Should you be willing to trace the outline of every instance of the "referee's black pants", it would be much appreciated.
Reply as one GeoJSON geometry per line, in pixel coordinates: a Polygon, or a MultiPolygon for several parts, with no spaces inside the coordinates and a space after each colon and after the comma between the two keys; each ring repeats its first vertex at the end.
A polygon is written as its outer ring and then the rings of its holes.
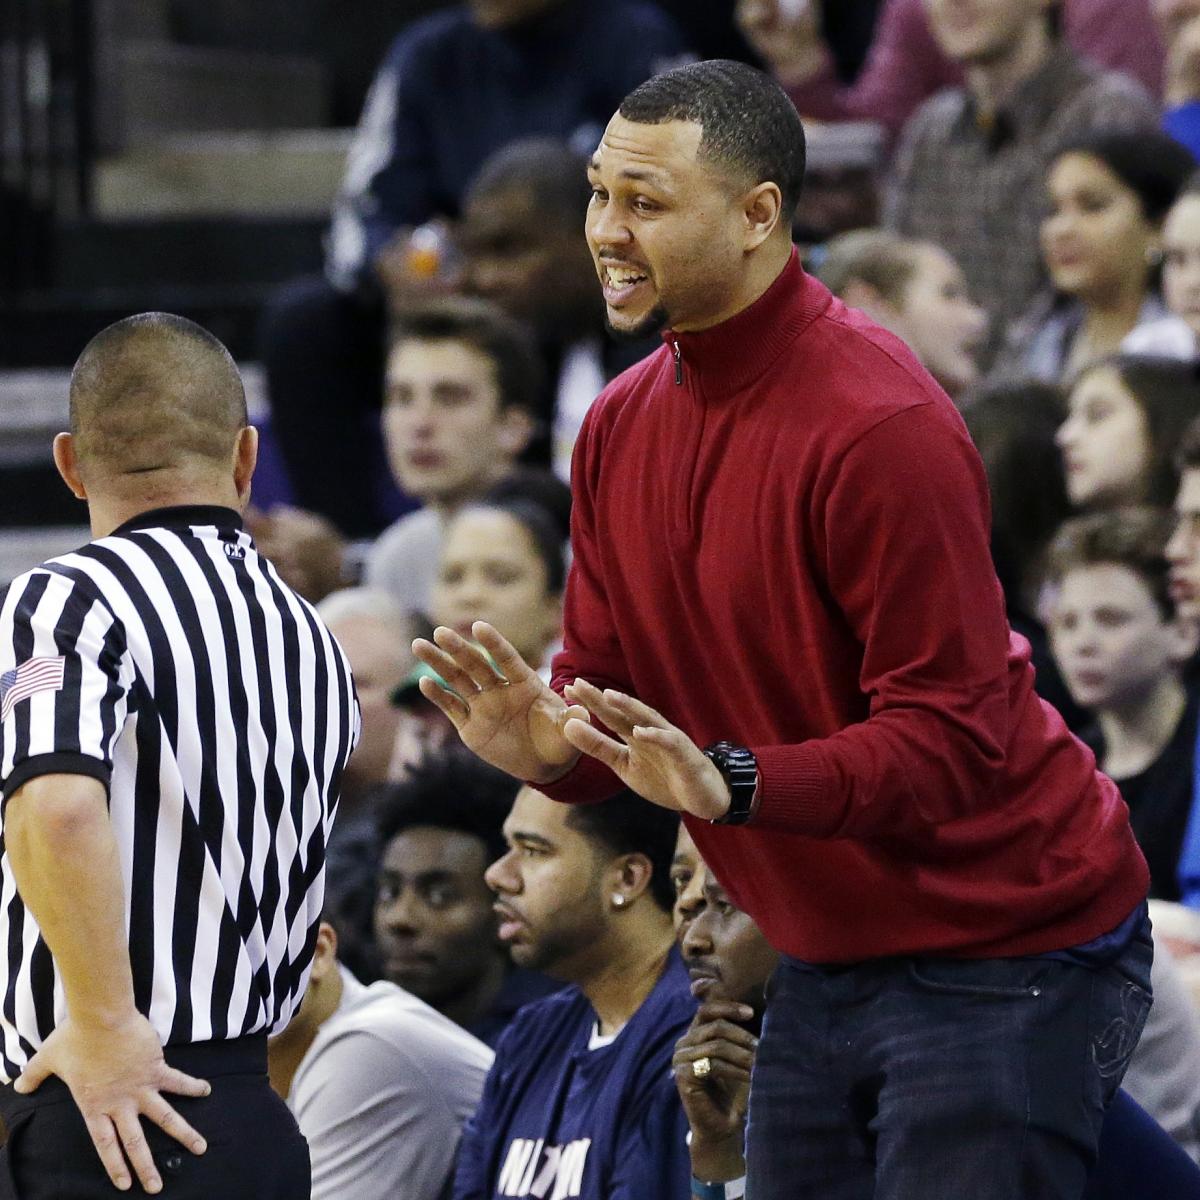
{"type": "MultiPolygon", "coordinates": [[[[266,1067],[266,1038],[259,1036],[230,1041],[166,1047],[165,1057],[173,1067],[212,1083],[211,1095],[199,1099],[167,1094],[166,1099],[208,1141],[207,1151],[198,1157],[143,1118],[142,1124],[164,1185],[159,1195],[174,1200],[308,1200],[312,1188],[308,1146],[286,1104],[270,1089],[266,1067]]],[[[0,1153],[0,1200],[115,1200],[120,1196],[145,1195],[135,1174],[132,1190],[121,1194],[109,1180],[66,1084],[50,1077],[31,1095],[17,1095],[10,1085],[0,1088],[0,1110],[8,1130],[8,1142],[0,1153]]]]}

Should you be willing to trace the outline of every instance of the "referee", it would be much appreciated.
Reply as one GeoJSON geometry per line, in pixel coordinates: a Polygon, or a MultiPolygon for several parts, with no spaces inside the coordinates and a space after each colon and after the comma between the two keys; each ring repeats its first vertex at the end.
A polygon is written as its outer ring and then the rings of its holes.
{"type": "Polygon", "coordinates": [[[88,502],[93,542],[17,578],[0,600],[0,1076],[0,1106],[9,1136],[0,1160],[0,1197],[88,1200],[135,1186],[174,1197],[299,1200],[309,1195],[308,1147],[266,1075],[266,1036],[285,1027],[304,994],[323,896],[325,847],[344,767],[357,738],[359,719],[348,665],[323,624],[259,556],[241,521],[258,450],[238,372],[226,349],[199,325],[153,312],[117,322],[91,341],[75,366],[70,385],[70,432],[55,438],[54,461],[72,493],[88,502]]]}

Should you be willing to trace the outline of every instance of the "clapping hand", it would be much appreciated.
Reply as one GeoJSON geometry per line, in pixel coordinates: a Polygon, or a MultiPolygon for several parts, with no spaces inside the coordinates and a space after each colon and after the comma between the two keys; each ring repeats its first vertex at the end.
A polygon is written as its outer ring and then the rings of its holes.
{"type": "Polygon", "coordinates": [[[610,688],[603,691],[581,678],[564,688],[565,697],[603,723],[616,736],[608,736],[589,722],[570,715],[561,728],[569,744],[604,763],[636,794],[658,805],[711,821],[727,813],[731,798],[722,774],[687,735],[667,721],[660,713],[640,701],[610,688]]]}
{"type": "Polygon", "coordinates": [[[422,694],[439,708],[454,725],[463,743],[482,759],[516,777],[536,783],[550,783],[566,774],[580,758],[578,749],[564,737],[564,725],[569,719],[585,725],[589,714],[582,706],[572,707],[545,684],[505,638],[489,624],[479,621],[472,626],[473,643],[447,627],[436,628],[432,642],[418,638],[412,645],[414,656],[438,673],[445,685],[427,676],[418,683],[422,694]]]}

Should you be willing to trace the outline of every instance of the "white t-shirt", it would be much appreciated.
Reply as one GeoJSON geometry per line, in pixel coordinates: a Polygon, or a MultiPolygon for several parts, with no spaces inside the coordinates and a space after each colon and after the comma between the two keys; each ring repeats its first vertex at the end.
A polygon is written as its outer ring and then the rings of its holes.
{"type": "Polygon", "coordinates": [[[342,967],[343,995],[337,1011],[323,1024],[296,1071],[287,1102],[309,1144],[312,1162],[312,1200],[440,1200],[451,1177],[462,1127],[477,1105],[494,1056],[489,1048],[417,998],[385,980],[365,987],[342,967]]]}

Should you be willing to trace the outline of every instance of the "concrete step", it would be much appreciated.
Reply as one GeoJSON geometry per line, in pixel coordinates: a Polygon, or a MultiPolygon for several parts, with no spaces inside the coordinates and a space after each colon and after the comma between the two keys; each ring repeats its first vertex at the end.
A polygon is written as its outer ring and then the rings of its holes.
{"type": "Polygon", "coordinates": [[[328,122],[330,107],[327,71],[318,61],[301,56],[261,54],[231,49],[180,46],[151,38],[126,40],[116,44],[101,65],[98,96],[101,145],[112,147],[133,146],[172,133],[204,131],[300,128],[320,126],[328,122]]]}
{"type": "Polygon", "coordinates": [[[97,217],[115,219],[154,216],[326,216],[340,185],[352,130],[301,130],[175,135],[97,161],[94,179],[94,212],[97,217]]]}

